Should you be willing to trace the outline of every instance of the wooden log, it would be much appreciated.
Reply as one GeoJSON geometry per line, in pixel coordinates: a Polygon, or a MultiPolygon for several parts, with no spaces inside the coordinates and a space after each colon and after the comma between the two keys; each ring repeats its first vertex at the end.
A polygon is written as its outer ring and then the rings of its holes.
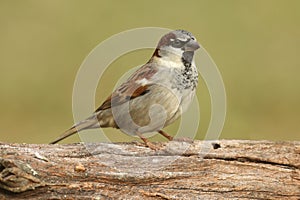
{"type": "Polygon", "coordinates": [[[166,143],[154,143],[162,148],[157,152],[145,147],[140,143],[105,143],[56,145],[34,144],[14,144],[0,143],[0,199],[290,199],[300,199],[300,142],[243,141],[237,140],[220,140],[218,141],[196,141],[192,143],[174,141],[166,143]]]}

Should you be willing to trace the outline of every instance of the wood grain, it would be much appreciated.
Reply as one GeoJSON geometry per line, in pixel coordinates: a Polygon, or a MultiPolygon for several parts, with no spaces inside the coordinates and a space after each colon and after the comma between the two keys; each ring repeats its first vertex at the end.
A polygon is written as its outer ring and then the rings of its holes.
{"type": "Polygon", "coordinates": [[[233,140],[221,140],[217,141],[195,141],[191,145],[190,143],[174,141],[166,143],[155,143],[162,148],[158,151],[154,151],[137,142],[129,143],[109,143],[56,145],[34,144],[12,144],[0,143],[0,199],[300,199],[300,142],[243,141],[233,140]]]}

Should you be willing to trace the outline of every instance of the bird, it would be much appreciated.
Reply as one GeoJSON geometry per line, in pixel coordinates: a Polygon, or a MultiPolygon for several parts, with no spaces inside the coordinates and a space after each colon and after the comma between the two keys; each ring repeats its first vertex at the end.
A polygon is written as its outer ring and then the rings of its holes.
{"type": "Polygon", "coordinates": [[[54,144],[78,132],[88,129],[103,128],[110,127],[118,129],[127,134],[139,137],[148,148],[155,150],[159,149],[154,144],[147,139],[144,133],[157,132],[171,141],[175,138],[161,129],[171,124],[180,117],[183,112],[187,110],[195,95],[198,82],[198,72],[194,60],[194,52],[201,47],[195,38],[189,31],[178,29],[163,35],[159,41],[155,50],[148,62],[136,70],[128,79],[115,89],[109,97],[89,117],[75,124],[56,139],[49,144],[54,144]]]}

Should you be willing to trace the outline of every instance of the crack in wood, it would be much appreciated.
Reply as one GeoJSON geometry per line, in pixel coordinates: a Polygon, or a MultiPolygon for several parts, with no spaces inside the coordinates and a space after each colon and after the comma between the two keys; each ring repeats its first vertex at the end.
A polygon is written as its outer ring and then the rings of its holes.
{"type": "Polygon", "coordinates": [[[210,156],[210,155],[203,158],[205,159],[213,159],[218,160],[231,161],[235,161],[243,163],[249,162],[250,163],[254,163],[270,165],[275,166],[283,167],[289,169],[300,169],[297,165],[289,164],[287,164],[275,162],[264,160],[258,159],[260,158],[243,157],[222,157],[210,156]]]}

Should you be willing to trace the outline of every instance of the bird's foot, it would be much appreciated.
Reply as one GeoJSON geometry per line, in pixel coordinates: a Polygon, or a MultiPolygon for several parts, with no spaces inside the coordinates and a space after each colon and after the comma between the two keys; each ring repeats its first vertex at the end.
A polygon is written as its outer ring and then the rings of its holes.
{"type": "Polygon", "coordinates": [[[160,149],[160,147],[152,143],[145,137],[140,133],[136,133],[143,141],[146,146],[155,151],[160,149]]]}
{"type": "Polygon", "coordinates": [[[162,149],[159,147],[159,146],[152,143],[148,141],[149,142],[145,143],[146,146],[155,151],[162,149]]]}

